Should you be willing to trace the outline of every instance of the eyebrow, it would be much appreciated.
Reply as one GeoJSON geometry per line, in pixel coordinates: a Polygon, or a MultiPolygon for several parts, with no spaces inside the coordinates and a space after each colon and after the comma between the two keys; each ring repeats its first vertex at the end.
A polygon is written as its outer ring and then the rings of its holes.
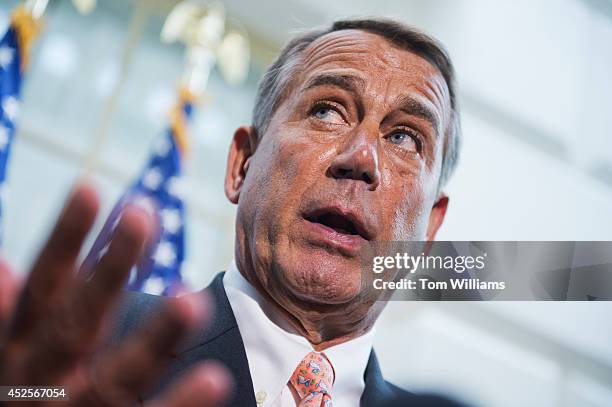
{"type": "Polygon", "coordinates": [[[352,75],[327,73],[314,76],[308,81],[304,89],[307,90],[321,86],[335,86],[356,94],[361,89],[365,87],[365,80],[360,77],[352,75]]]}
{"type": "Polygon", "coordinates": [[[439,119],[437,114],[429,107],[417,99],[411,96],[404,96],[399,99],[398,105],[400,110],[410,115],[417,116],[429,121],[433,128],[437,131],[439,124],[439,119]]]}
{"type": "MultiPolygon", "coordinates": [[[[321,86],[335,86],[356,94],[365,87],[366,81],[361,77],[353,75],[327,73],[323,73],[310,78],[304,87],[304,91],[321,86]]],[[[410,115],[420,117],[428,121],[437,132],[439,121],[438,115],[429,107],[417,99],[412,96],[406,95],[399,98],[398,105],[400,110],[410,115]]]]}

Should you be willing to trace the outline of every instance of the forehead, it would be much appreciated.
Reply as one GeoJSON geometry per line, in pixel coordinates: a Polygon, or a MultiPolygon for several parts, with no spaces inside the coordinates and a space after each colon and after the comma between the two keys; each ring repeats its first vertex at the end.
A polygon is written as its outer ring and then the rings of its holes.
{"type": "Polygon", "coordinates": [[[424,58],[408,50],[399,48],[386,39],[379,35],[360,30],[341,30],[324,35],[313,42],[304,50],[302,65],[302,83],[307,82],[309,78],[322,72],[335,71],[341,71],[356,74],[362,77],[371,85],[377,83],[389,85],[393,83],[402,84],[401,88],[411,87],[428,88],[442,98],[448,94],[446,84],[439,70],[424,58]]]}

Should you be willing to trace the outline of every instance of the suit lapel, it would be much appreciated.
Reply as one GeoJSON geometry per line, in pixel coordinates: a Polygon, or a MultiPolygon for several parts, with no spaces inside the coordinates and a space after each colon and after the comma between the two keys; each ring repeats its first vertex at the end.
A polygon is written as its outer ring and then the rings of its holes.
{"type": "Polygon", "coordinates": [[[367,407],[380,405],[386,401],[391,400],[394,394],[392,389],[384,379],[374,350],[372,349],[370,356],[364,375],[365,388],[361,398],[360,405],[367,407]]]}

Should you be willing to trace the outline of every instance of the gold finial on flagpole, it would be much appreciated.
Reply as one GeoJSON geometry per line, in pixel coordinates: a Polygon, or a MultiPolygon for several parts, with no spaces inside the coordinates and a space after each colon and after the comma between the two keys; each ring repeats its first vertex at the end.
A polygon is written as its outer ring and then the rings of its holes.
{"type": "MultiPolygon", "coordinates": [[[[22,72],[27,67],[29,60],[30,52],[33,40],[38,36],[42,28],[42,18],[49,4],[49,0],[25,0],[21,6],[17,7],[13,13],[11,23],[17,32],[19,44],[22,51],[21,66],[22,72]]],[[[73,4],[81,14],[89,14],[96,7],[96,0],[72,0],[73,4]]]]}
{"type": "Polygon", "coordinates": [[[248,71],[250,54],[248,38],[245,30],[241,29],[226,30],[226,13],[222,3],[218,1],[190,0],[184,0],[176,5],[167,17],[161,33],[161,41],[165,43],[182,42],[186,47],[185,53],[186,65],[184,73],[181,79],[181,87],[198,96],[203,93],[207,85],[210,73],[213,67],[217,65],[226,81],[232,84],[238,84],[245,80],[248,71]]]}
{"type": "Polygon", "coordinates": [[[20,70],[24,71],[28,65],[32,43],[41,31],[42,22],[41,18],[47,7],[49,0],[27,0],[23,5],[19,6],[13,11],[11,19],[11,25],[15,31],[21,55],[20,70]]]}
{"type": "Polygon", "coordinates": [[[222,3],[218,1],[190,0],[184,0],[176,5],[168,15],[161,32],[161,41],[165,43],[182,42],[185,46],[185,68],[179,84],[179,98],[171,113],[171,126],[178,146],[183,154],[187,153],[188,140],[186,134],[186,122],[183,110],[185,103],[195,103],[205,90],[213,67],[217,65],[226,81],[232,84],[239,84],[245,79],[248,72],[250,54],[246,31],[234,29],[226,32],[226,13],[222,3]]]}
{"type": "MultiPolygon", "coordinates": [[[[24,9],[36,20],[41,19],[45,12],[49,3],[49,0],[25,0],[23,4],[24,9]]],[[[77,11],[83,15],[88,15],[95,9],[97,4],[97,0],[72,0],[72,2],[77,11]]]]}

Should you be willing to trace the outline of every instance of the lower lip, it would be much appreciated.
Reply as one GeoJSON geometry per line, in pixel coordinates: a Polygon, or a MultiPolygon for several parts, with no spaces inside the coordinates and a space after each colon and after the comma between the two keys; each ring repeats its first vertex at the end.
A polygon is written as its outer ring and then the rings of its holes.
{"type": "Polygon", "coordinates": [[[333,248],[346,255],[351,256],[358,254],[360,250],[368,241],[359,235],[354,235],[344,234],[322,224],[313,222],[303,219],[305,226],[306,232],[318,241],[323,243],[327,246],[333,248]]]}

